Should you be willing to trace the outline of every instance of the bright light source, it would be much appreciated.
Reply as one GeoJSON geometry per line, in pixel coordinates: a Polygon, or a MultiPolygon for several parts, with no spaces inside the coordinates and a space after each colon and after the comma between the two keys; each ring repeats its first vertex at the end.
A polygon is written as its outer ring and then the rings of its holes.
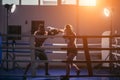
{"type": "Polygon", "coordinates": [[[96,0],[80,0],[79,5],[82,6],[96,6],[96,0]]]}
{"type": "Polygon", "coordinates": [[[15,11],[16,7],[16,5],[14,4],[12,4],[11,9],[11,13],[13,13],[15,11]]]}
{"type": "Polygon", "coordinates": [[[16,8],[16,5],[14,4],[9,5],[11,4],[5,4],[4,6],[7,10],[8,11],[9,9],[12,14],[15,10],[16,8]]]}
{"type": "Polygon", "coordinates": [[[105,16],[108,16],[106,17],[110,16],[110,10],[106,8],[104,8],[104,12],[105,16]]]}

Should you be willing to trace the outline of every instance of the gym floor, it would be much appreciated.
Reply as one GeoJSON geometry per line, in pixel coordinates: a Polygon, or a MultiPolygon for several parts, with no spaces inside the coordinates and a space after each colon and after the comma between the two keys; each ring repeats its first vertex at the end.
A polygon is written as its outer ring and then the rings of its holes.
{"type": "MultiPolygon", "coordinates": [[[[61,67],[63,68],[59,68],[55,67],[57,68],[51,68],[49,69],[49,73],[50,75],[48,76],[56,76],[58,77],[41,77],[39,76],[44,76],[44,69],[42,68],[40,68],[36,70],[36,75],[38,76],[34,77],[31,77],[31,69],[29,70],[26,76],[27,76],[26,79],[23,77],[25,75],[23,74],[25,70],[24,69],[20,69],[16,68],[17,69],[6,70],[2,68],[0,68],[0,80],[61,80],[59,79],[61,78],[57,76],[63,75],[65,75],[65,68],[61,67]]],[[[81,75],[88,75],[88,73],[87,69],[83,68],[81,68],[81,74],[80,72],[81,77],[70,77],[69,80],[120,80],[120,79],[119,75],[118,77],[84,77],[81,75]]],[[[103,74],[107,75],[105,74],[111,74],[110,71],[110,69],[106,68],[98,68],[100,69],[95,69],[93,70],[93,74],[100,74],[105,75],[103,74]]],[[[114,74],[112,73],[119,74],[120,74],[120,69],[115,69],[114,72],[111,73],[114,74]]],[[[72,69],[71,71],[71,75],[76,75],[75,71],[72,69]]]]}

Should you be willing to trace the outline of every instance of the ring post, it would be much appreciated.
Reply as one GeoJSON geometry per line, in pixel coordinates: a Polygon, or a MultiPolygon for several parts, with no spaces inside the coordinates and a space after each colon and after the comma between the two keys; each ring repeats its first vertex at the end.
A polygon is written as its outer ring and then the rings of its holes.
{"type": "Polygon", "coordinates": [[[0,65],[2,62],[2,37],[0,33],[0,65]]]}
{"type": "Polygon", "coordinates": [[[89,76],[93,76],[93,72],[92,67],[90,55],[88,47],[88,44],[87,37],[83,37],[83,46],[85,54],[85,57],[87,61],[87,65],[88,71],[89,75],[88,73],[89,76]]]}
{"type": "Polygon", "coordinates": [[[31,51],[31,62],[32,74],[33,77],[36,76],[36,68],[35,70],[36,66],[35,60],[35,56],[34,47],[35,49],[34,44],[34,37],[32,35],[30,38],[31,51]]]}

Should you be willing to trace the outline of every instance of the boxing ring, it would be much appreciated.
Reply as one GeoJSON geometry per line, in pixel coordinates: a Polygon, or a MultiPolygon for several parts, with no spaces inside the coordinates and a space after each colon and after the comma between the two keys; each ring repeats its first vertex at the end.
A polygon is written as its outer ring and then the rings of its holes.
{"type": "MultiPolygon", "coordinates": [[[[113,45],[107,48],[101,47],[90,47],[90,43],[89,43],[88,39],[98,39],[105,38],[112,39],[116,38],[118,42],[120,36],[119,35],[117,36],[76,36],[76,38],[81,39],[82,42],[77,49],[82,52],[85,56],[85,60],[81,60],[73,61],[75,63],[84,63],[86,64],[86,68],[88,73],[87,74],[83,74],[78,76],[74,75],[70,75],[69,77],[119,77],[120,75],[120,73],[114,73],[112,72],[116,70],[120,72],[120,54],[119,52],[120,48],[118,44],[119,43],[116,43],[113,45]],[[106,67],[110,70],[110,74],[98,74],[93,72],[94,68],[92,65],[94,63],[98,63],[100,64],[107,63],[110,64],[106,67]],[[105,50],[109,51],[109,59],[105,60],[92,60],[91,57],[91,52],[93,51],[97,51],[94,53],[102,52],[100,51],[105,50]]],[[[49,64],[54,63],[58,64],[61,63],[66,63],[65,59],[61,60],[47,60],[49,61],[43,60],[37,60],[36,61],[34,53],[35,55],[34,49],[40,49],[35,47],[34,46],[34,36],[30,35],[8,35],[2,34],[2,38],[8,36],[15,36],[28,37],[29,39],[30,40],[26,43],[22,42],[23,43],[19,42],[18,43],[16,42],[15,44],[10,42],[6,43],[7,42],[2,41],[2,47],[1,45],[2,53],[2,58],[1,62],[0,67],[6,70],[9,70],[9,63],[13,64],[12,65],[12,69],[13,67],[14,69],[16,64],[19,68],[19,66],[18,62],[31,62],[31,75],[27,75],[19,74],[21,75],[11,74],[0,74],[0,76],[6,76],[11,77],[9,76],[24,77],[49,77],[47,78],[62,77],[66,75],[36,75],[36,63],[43,63],[48,62],[49,64]],[[17,60],[15,59],[16,55],[15,53],[24,53],[23,57],[24,56],[30,57],[30,59],[28,60],[17,60]],[[10,46],[6,46],[6,44],[12,45],[10,46]],[[22,45],[20,46],[14,46],[16,45],[22,45]],[[11,57],[10,59],[7,57],[11,57]],[[11,53],[12,55],[12,56],[10,55],[11,53]],[[27,54],[28,53],[30,54],[27,54]]],[[[56,52],[53,52],[55,51],[49,52],[49,50],[57,50],[66,51],[66,49],[68,49],[65,45],[57,47],[55,46],[58,44],[49,44],[51,43],[47,44],[45,45],[47,46],[43,46],[40,48],[46,49],[48,50],[48,53],[52,54],[56,52]],[[49,46],[46,45],[51,45],[49,46]]],[[[62,38],[62,36],[37,36],[40,37],[57,38],[62,38]]],[[[101,44],[100,42],[99,44],[101,44]]],[[[92,45],[94,45],[93,43],[92,45]]],[[[64,53],[66,53],[65,51],[64,53]]]]}

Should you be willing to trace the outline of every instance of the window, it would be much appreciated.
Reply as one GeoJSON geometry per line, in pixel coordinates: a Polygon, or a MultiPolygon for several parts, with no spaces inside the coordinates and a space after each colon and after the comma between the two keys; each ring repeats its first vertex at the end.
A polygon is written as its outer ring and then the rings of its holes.
{"type": "Polygon", "coordinates": [[[80,6],[96,6],[96,0],[80,0],[79,3],[80,6]]]}
{"type": "Polygon", "coordinates": [[[5,4],[14,4],[19,5],[19,0],[2,0],[2,4],[4,5],[5,4]]]}
{"type": "Polygon", "coordinates": [[[21,5],[38,5],[38,0],[21,0],[21,5]]]}
{"type": "Polygon", "coordinates": [[[40,0],[40,5],[57,5],[57,0],[40,0]]]}
{"type": "Polygon", "coordinates": [[[78,2],[75,0],[62,0],[62,4],[76,4],[78,2]]]}

